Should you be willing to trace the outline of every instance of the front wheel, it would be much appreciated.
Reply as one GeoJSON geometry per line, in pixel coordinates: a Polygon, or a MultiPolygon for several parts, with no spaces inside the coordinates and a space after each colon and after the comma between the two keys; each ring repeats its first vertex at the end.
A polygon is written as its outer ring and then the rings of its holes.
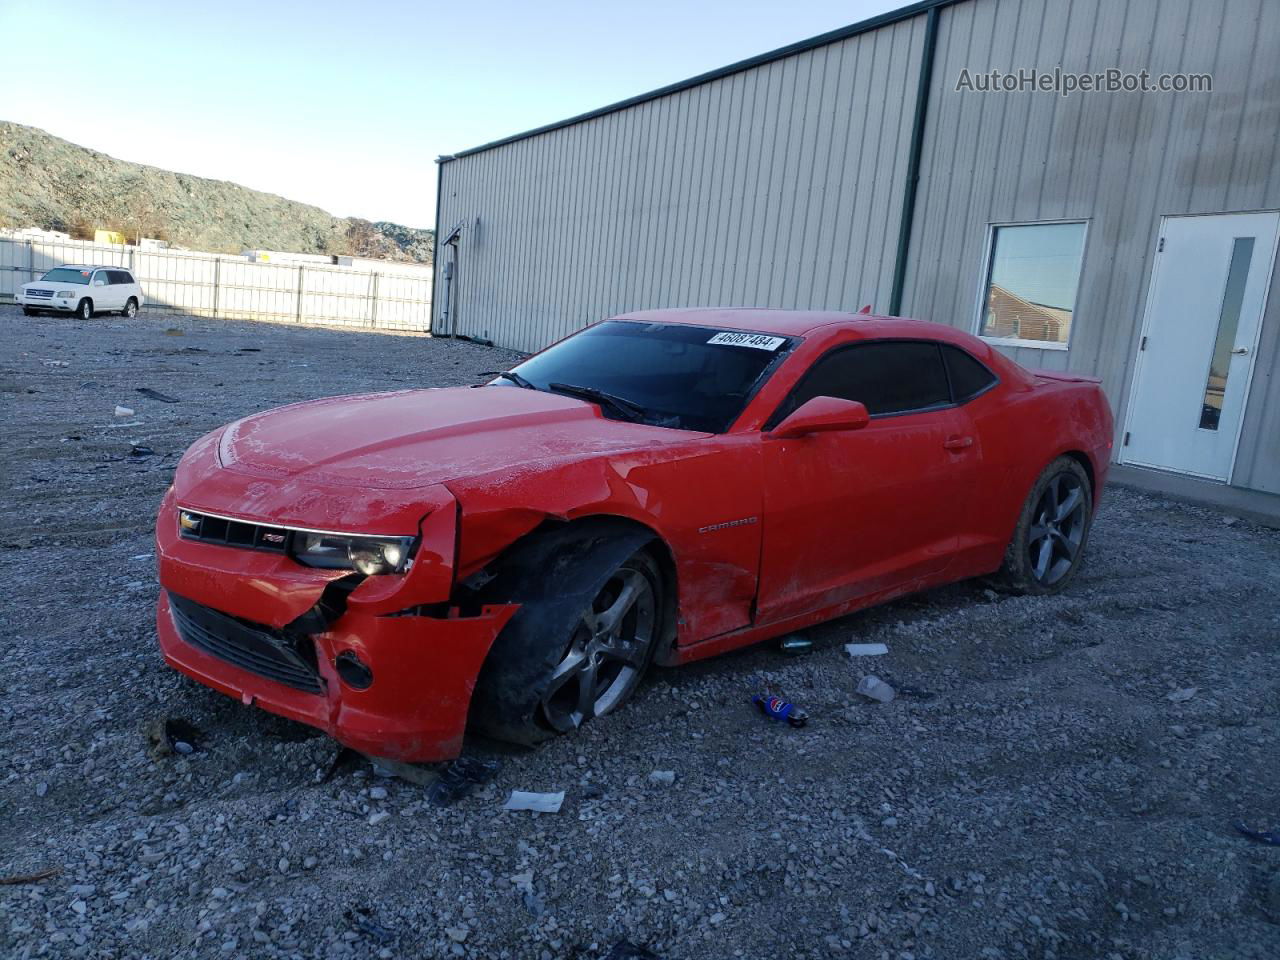
{"type": "Polygon", "coordinates": [[[81,319],[85,321],[91,320],[93,316],[93,306],[91,301],[87,298],[81,300],[77,308],[76,315],[81,319]]]}
{"type": "Polygon", "coordinates": [[[1024,504],[1014,535],[1007,549],[1001,575],[1006,584],[1016,592],[1034,595],[1057,594],[1068,585],[1078,571],[1087,541],[1092,519],[1092,491],[1087,473],[1078,461],[1070,457],[1061,457],[1050,464],[1037,480],[1024,504]]]}
{"type": "Polygon", "coordinates": [[[657,646],[665,615],[663,579],[650,551],[641,548],[620,561],[606,558],[612,553],[608,544],[599,549],[584,551],[565,563],[554,563],[550,571],[529,571],[531,575],[561,581],[548,595],[526,601],[492,647],[474,691],[471,709],[472,727],[493,737],[529,745],[572,731],[593,718],[609,714],[625,703],[636,690],[657,646]],[[566,602],[565,597],[576,593],[581,599],[566,602]]]}
{"type": "Polygon", "coordinates": [[[22,310],[23,315],[28,317],[36,315],[36,311],[23,305],[22,310]]]}
{"type": "Polygon", "coordinates": [[[138,304],[135,298],[129,298],[124,308],[121,312],[122,316],[132,319],[138,314],[138,304]]]}

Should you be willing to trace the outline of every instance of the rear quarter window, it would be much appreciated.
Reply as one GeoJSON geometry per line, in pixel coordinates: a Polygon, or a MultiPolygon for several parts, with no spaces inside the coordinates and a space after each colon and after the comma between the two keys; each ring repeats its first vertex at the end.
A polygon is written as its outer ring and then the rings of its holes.
{"type": "Polygon", "coordinates": [[[997,382],[997,377],[984,365],[962,349],[948,345],[942,345],[942,350],[951,384],[952,394],[956,403],[962,403],[984,392],[997,382]]]}

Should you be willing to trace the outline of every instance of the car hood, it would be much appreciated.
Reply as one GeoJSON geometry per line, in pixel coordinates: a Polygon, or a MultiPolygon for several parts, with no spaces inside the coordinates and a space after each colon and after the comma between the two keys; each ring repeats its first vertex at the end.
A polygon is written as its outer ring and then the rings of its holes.
{"type": "Polygon", "coordinates": [[[689,441],[696,433],[604,419],[594,404],[564,396],[520,388],[495,386],[475,388],[447,388],[322,399],[283,407],[237,421],[224,430],[217,452],[223,468],[257,478],[310,479],[329,485],[384,489],[416,488],[491,472],[538,469],[552,462],[689,441]]]}

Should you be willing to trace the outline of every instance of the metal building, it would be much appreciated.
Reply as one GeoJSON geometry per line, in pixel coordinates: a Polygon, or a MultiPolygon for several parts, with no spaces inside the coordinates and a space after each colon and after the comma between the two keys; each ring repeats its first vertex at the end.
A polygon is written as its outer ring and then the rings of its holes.
{"type": "Polygon", "coordinates": [[[862,307],[953,324],[985,336],[1023,364],[1101,376],[1117,416],[1116,460],[1206,492],[1210,480],[1229,490],[1280,493],[1280,296],[1271,296],[1280,218],[1280,4],[1272,0],[925,0],[909,7],[570,119],[439,159],[438,269],[433,328],[531,351],[604,316],[637,309],[688,304],[858,310],[862,307]],[[1191,89],[1062,92],[1066,75],[1108,75],[1191,89]],[[1011,82],[989,79],[992,70],[1053,89],[981,90],[1011,82]]]}

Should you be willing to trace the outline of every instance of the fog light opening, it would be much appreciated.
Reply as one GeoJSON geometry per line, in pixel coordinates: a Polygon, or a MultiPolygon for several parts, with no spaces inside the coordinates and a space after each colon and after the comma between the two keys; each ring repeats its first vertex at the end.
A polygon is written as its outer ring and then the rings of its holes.
{"type": "Polygon", "coordinates": [[[359,659],[354,651],[346,650],[337,656],[335,660],[335,668],[342,681],[347,685],[358,690],[367,689],[373,683],[373,675],[371,669],[359,659]]]}

